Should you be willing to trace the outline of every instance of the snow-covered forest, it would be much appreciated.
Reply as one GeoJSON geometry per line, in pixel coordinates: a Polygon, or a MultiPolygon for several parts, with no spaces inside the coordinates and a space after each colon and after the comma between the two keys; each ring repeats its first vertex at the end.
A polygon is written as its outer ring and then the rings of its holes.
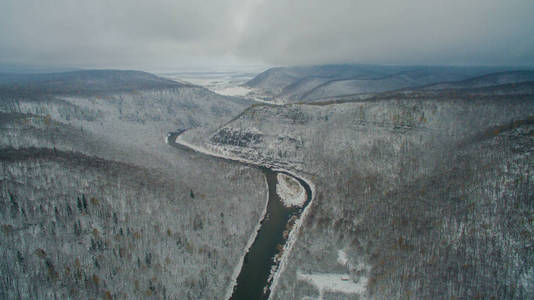
{"type": "MultiPolygon", "coordinates": [[[[178,149],[168,144],[169,132],[182,132],[180,142],[212,154],[292,172],[313,183],[314,198],[291,237],[270,299],[398,299],[473,298],[526,299],[534,297],[534,261],[531,253],[534,242],[534,157],[534,107],[532,71],[487,73],[489,69],[408,69],[328,66],[270,69],[245,84],[252,94],[245,97],[221,96],[205,88],[132,71],[92,71],[0,78],[0,145],[1,181],[0,298],[222,299],[229,293],[244,254],[262,219],[269,191],[262,171],[245,164],[231,163],[196,152],[178,149]],[[258,94],[271,104],[255,101],[258,94]]],[[[276,193],[298,206],[306,198],[296,180],[280,175],[276,193]]]]}
{"type": "MultiPolygon", "coordinates": [[[[261,216],[267,194],[264,176],[257,170],[208,159],[172,148],[164,142],[167,133],[176,129],[202,125],[214,126],[232,117],[247,105],[246,101],[219,96],[203,88],[176,84],[160,87],[134,73],[124,72],[119,75],[127,84],[126,89],[107,91],[98,80],[109,75],[105,71],[92,74],[68,74],[60,78],[67,92],[57,89],[50,92],[40,87],[28,93],[6,90],[1,91],[0,135],[2,175],[0,205],[1,222],[0,299],[20,298],[33,299],[64,298],[128,299],[135,298],[216,299],[230,286],[234,269],[251,234],[261,216]],[[77,76],[96,84],[85,88],[84,93],[70,92],[77,76]]],[[[150,75],[151,80],[167,81],[150,75]]]]}
{"type": "Polygon", "coordinates": [[[313,181],[317,190],[311,211],[304,224],[273,299],[304,299],[320,297],[327,299],[352,299],[357,296],[374,299],[439,298],[445,296],[453,298],[531,298],[534,281],[531,248],[534,241],[532,216],[533,200],[534,101],[532,91],[531,73],[522,73],[500,73],[454,83],[383,93],[364,99],[349,97],[318,102],[278,106],[258,105],[250,107],[231,121],[202,139],[193,139],[194,132],[184,137],[218,153],[300,172],[313,181]],[[334,288],[318,291],[312,278],[324,274],[338,274],[349,273],[354,283],[367,282],[364,293],[348,294],[334,288]],[[352,268],[336,263],[339,251],[343,251],[352,268]]]}

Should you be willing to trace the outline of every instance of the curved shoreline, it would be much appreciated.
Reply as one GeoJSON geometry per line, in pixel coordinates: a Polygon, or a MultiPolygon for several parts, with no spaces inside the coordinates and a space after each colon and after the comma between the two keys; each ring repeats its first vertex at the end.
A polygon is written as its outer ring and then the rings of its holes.
{"type": "Polygon", "coordinates": [[[299,177],[293,174],[289,171],[280,169],[273,169],[273,171],[277,171],[289,174],[299,181],[299,182],[306,190],[309,196],[310,195],[304,205],[299,217],[295,223],[295,227],[291,230],[284,246],[284,254],[282,257],[277,270],[273,275],[273,279],[271,283],[270,289],[270,293],[273,294],[276,290],[281,274],[285,271],[288,262],[288,258],[295,244],[302,225],[304,220],[310,212],[315,193],[315,185],[308,179],[304,177],[299,177]],[[302,185],[303,181],[306,185],[302,185]]]}
{"type": "MultiPolygon", "coordinates": [[[[269,193],[267,191],[267,197],[264,208],[262,211],[259,222],[257,223],[251,236],[250,236],[244,249],[244,254],[241,258],[238,263],[234,268],[232,275],[232,279],[231,284],[225,294],[225,299],[231,299],[234,289],[237,284],[237,279],[243,267],[245,257],[248,252],[252,246],[258,235],[258,234],[266,215],[269,202],[269,193]]],[[[266,186],[268,191],[269,191],[269,187],[267,178],[264,176],[266,186]]]]}
{"type": "MultiPolygon", "coordinates": [[[[267,169],[278,173],[282,173],[292,177],[299,182],[306,192],[307,196],[304,205],[298,210],[298,216],[287,238],[283,240],[283,248],[281,258],[277,261],[273,261],[270,274],[268,276],[267,283],[264,288],[266,299],[269,299],[276,289],[281,274],[286,268],[288,261],[288,257],[295,243],[304,219],[309,213],[312,201],[313,201],[315,192],[315,186],[309,179],[300,176],[289,170],[268,166],[258,164],[252,161],[237,157],[227,157],[198,146],[189,143],[180,138],[180,135],[186,131],[185,129],[169,134],[166,140],[170,145],[183,150],[196,152],[211,157],[252,167],[259,168],[263,170],[267,169]]],[[[257,237],[265,218],[270,199],[269,186],[268,189],[267,201],[259,221],[244,250],[245,250],[243,255],[232,274],[232,278],[231,285],[225,294],[225,299],[231,299],[237,285],[238,278],[242,271],[245,258],[249,252],[257,237]]],[[[266,183],[268,177],[265,173],[266,183]]]]}

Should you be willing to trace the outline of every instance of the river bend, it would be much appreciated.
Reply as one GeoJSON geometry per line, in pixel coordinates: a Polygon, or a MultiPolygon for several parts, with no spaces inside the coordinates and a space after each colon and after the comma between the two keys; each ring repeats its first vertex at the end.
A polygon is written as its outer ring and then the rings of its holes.
{"type": "Polygon", "coordinates": [[[186,130],[179,130],[168,135],[168,142],[171,146],[188,151],[192,151],[211,157],[260,169],[265,175],[268,186],[269,197],[265,214],[261,219],[259,229],[252,244],[243,258],[242,266],[231,295],[230,300],[238,300],[269,299],[273,282],[273,275],[277,272],[280,265],[281,258],[290,253],[284,253],[284,247],[287,243],[291,231],[295,229],[295,225],[300,218],[304,210],[312,200],[312,191],[310,187],[304,180],[284,171],[273,170],[264,166],[239,161],[234,159],[208,155],[204,153],[196,151],[192,148],[182,144],[176,143],[176,138],[186,130]],[[283,173],[296,179],[306,192],[306,200],[302,207],[285,207],[276,191],[277,179],[277,173],[283,173]]]}

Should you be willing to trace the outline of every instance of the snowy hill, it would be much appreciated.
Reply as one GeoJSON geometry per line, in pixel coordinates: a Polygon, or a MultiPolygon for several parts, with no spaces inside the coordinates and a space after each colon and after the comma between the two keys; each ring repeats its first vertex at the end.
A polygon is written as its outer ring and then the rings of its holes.
{"type": "Polygon", "coordinates": [[[532,81],[534,81],[534,71],[511,71],[507,72],[502,72],[489,74],[482,76],[477,77],[455,82],[449,82],[433,84],[422,88],[422,89],[427,90],[461,89],[469,89],[480,88],[503,85],[507,84],[522,83],[532,81]]]}
{"type": "Polygon", "coordinates": [[[0,91],[0,162],[3,172],[0,178],[2,189],[0,200],[1,231],[0,247],[3,257],[0,264],[2,282],[14,283],[0,290],[1,298],[139,298],[149,297],[186,299],[217,298],[230,284],[233,269],[241,259],[242,251],[259,219],[267,191],[263,177],[259,171],[218,161],[213,162],[197,155],[175,149],[165,143],[168,132],[195,126],[219,126],[249,105],[243,100],[220,96],[200,87],[180,84],[142,72],[120,71],[88,71],[60,74],[3,76],[0,91]]]}
{"type": "Polygon", "coordinates": [[[77,71],[60,73],[40,74],[0,74],[0,95],[4,95],[8,94],[30,96],[37,93],[41,95],[44,93],[49,94],[77,95],[84,94],[106,93],[164,88],[181,87],[186,86],[177,82],[161,78],[146,72],[136,71],[108,70],[89,70],[85,71],[77,71]]]}
{"type": "MultiPolygon", "coordinates": [[[[496,298],[529,299],[534,297],[532,196],[534,177],[534,96],[532,72],[502,72],[479,76],[489,69],[375,67],[371,66],[321,66],[271,69],[248,83],[279,102],[302,100],[303,94],[309,103],[260,104],[244,99],[222,96],[201,87],[165,79],[145,73],[125,71],[93,71],[42,75],[4,75],[0,80],[0,162],[1,166],[0,233],[2,298],[141,298],[220,299],[232,286],[232,277],[242,261],[243,253],[262,218],[268,187],[260,170],[169,146],[167,133],[186,130],[179,139],[208,153],[284,169],[307,178],[314,186],[314,197],[285,262],[271,299],[304,299],[316,296],[339,299],[456,298],[496,298]],[[357,91],[357,95],[345,96],[338,94],[357,91]]],[[[298,200],[303,192],[283,177],[275,192],[288,199],[298,200]]]]}
{"type": "MultiPolygon", "coordinates": [[[[534,153],[534,99],[532,93],[517,95],[492,87],[484,93],[482,88],[460,93],[449,91],[419,91],[415,93],[395,93],[360,101],[356,100],[275,106],[257,105],[248,109],[205,139],[203,147],[215,152],[282,168],[296,170],[310,178],[316,184],[317,198],[291,258],[291,263],[280,279],[283,284],[275,293],[274,299],[304,298],[310,294],[308,280],[302,274],[310,273],[332,275],[349,272],[351,282],[367,282],[360,296],[379,299],[402,298],[438,298],[445,294],[460,298],[472,295],[474,288],[479,295],[497,295],[501,298],[528,298],[533,296],[531,286],[534,281],[530,269],[534,264],[529,252],[534,228],[528,217],[532,209],[528,199],[531,195],[534,153]],[[342,268],[337,265],[339,251],[343,251],[352,267],[342,268]],[[515,268],[519,265],[528,265],[528,268],[515,268]],[[511,278],[525,278],[517,282],[511,278]]],[[[354,296],[332,291],[332,295],[346,300],[354,296]]]]}
{"type": "Polygon", "coordinates": [[[466,67],[432,67],[388,66],[356,65],[326,65],[324,66],[294,67],[282,67],[270,69],[260,74],[245,84],[249,87],[256,89],[258,94],[262,94],[265,100],[282,103],[309,102],[320,101],[331,98],[357,94],[362,95],[372,94],[406,88],[411,88],[434,83],[463,80],[473,77],[502,70],[500,68],[466,67]]]}

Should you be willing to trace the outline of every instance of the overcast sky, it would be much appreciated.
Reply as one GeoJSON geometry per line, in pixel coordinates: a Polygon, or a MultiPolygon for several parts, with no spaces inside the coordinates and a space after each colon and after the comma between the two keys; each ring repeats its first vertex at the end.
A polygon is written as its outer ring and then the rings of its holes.
{"type": "Polygon", "coordinates": [[[150,70],[178,70],[230,65],[284,65],[342,63],[402,64],[534,65],[534,0],[403,0],[212,0],[97,0],[85,1],[63,0],[0,0],[0,64],[11,64],[95,68],[130,68],[150,70]]]}

